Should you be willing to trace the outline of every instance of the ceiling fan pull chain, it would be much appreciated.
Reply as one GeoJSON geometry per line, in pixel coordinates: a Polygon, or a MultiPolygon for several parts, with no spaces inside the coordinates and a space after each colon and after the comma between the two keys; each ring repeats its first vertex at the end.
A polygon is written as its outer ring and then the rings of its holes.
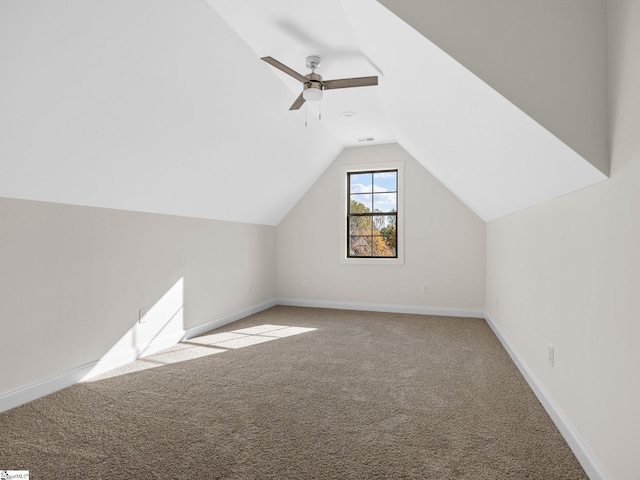
{"type": "Polygon", "coordinates": [[[322,102],[322,98],[321,98],[318,103],[319,103],[319,121],[321,121],[321,110],[322,102]]]}
{"type": "Polygon", "coordinates": [[[305,105],[305,129],[308,125],[307,123],[308,113],[308,105],[305,105]]]}

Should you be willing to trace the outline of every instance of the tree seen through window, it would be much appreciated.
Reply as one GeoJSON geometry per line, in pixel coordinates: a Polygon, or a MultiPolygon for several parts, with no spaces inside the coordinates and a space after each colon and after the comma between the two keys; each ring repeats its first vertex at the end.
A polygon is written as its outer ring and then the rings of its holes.
{"type": "Polygon", "coordinates": [[[347,217],[348,247],[348,257],[378,258],[397,258],[397,170],[386,170],[382,171],[358,172],[348,172],[348,213],[347,217]]]}

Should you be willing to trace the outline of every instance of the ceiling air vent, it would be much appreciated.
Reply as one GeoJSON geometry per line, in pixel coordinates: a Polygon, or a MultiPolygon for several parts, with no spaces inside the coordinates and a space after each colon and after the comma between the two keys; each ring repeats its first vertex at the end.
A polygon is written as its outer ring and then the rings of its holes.
{"type": "Polygon", "coordinates": [[[360,143],[364,143],[373,142],[374,140],[374,138],[372,137],[362,137],[364,138],[359,138],[356,140],[360,143]]]}

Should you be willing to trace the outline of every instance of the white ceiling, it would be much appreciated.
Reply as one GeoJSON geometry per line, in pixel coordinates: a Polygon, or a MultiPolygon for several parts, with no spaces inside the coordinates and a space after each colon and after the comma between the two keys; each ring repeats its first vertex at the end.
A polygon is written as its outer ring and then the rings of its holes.
{"type": "MultiPolygon", "coordinates": [[[[323,60],[316,72],[322,75],[324,80],[375,75],[382,77],[382,71],[363,54],[341,0],[324,0],[319,8],[310,8],[308,3],[289,0],[242,0],[207,0],[213,9],[233,28],[255,53],[256,58],[271,56],[303,75],[309,73],[305,60],[308,55],[318,55],[323,60]]],[[[326,91],[320,104],[308,102],[298,111],[289,112],[289,116],[303,124],[305,117],[316,119],[321,112],[322,122],[345,147],[362,145],[359,139],[374,138],[366,144],[394,143],[396,139],[387,121],[377,86],[326,91]],[[356,117],[344,117],[343,112],[356,112],[356,117]]],[[[300,82],[264,63],[260,77],[277,77],[290,91],[279,99],[282,110],[287,110],[303,89],[300,82]]]]}
{"type": "Polygon", "coordinates": [[[286,0],[263,2],[252,0],[134,0],[120,3],[101,0],[2,0],[0,6],[0,196],[265,224],[277,224],[344,147],[358,145],[358,138],[373,137],[375,143],[398,142],[486,221],[603,180],[605,176],[547,131],[374,0],[327,0],[320,5],[286,0]],[[316,105],[293,113],[287,110],[300,91],[300,83],[258,59],[268,54],[305,75],[305,56],[318,53],[324,59],[318,71],[325,79],[379,75],[379,86],[326,91],[320,122],[316,105]],[[344,111],[356,111],[356,117],[344,118],[344,111]]]}
{"type": "Polygon", "coordinates": [[[344,147],[320,122],[307,128],[281,104],[291,93],[229,26],[202,1],[138,0],[115,2],[101,0],[2,0],[0,10],[0,196],[264,224],[277,224],[344,147]]]}

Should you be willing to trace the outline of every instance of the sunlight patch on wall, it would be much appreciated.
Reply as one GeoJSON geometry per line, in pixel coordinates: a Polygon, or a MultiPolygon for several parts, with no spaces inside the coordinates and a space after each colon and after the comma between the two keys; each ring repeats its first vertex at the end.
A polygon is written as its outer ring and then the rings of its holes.
{"type": "Polygon", "coordinates": [[[121,365],[127,362],[132,362],[143,356],[150,355],[178,342],[184,337],[184,279],[180,278],[172,287],[167,290],[157,302],[149,309],[141,320],[136,322],[100,359],[83,380],[93,377],[111,369],[116,365],[121,365]]]}

